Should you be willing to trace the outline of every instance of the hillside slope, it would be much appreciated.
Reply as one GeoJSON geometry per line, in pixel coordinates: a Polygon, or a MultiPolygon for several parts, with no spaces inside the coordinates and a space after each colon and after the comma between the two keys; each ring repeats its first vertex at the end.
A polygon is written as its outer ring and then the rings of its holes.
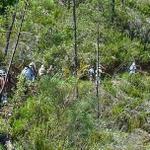
{"type": "Polygon", "coordinates": [[[36,0],[26,1],[20,0],[13,3],[8,2],[4,5],[0,3],[0,50],[0,67],[8,67],[16,42],[18,35],[22,16],[25,12],[21,34],[11,68],[10,72],[17,80],[16,87],[13,88],[8,100],[8,104],[2,107],[0,111],[0,137],[1,149],[5,147],[4,144],[6,139],[11,137],[11,141],[16,150],[77,150],[83,149],[88,150],[150,150],[150,101],[150,78],[149,74],[150,70],[150,4],[149,0],[109,0],[100,1],[96,0],[76,0],[76,6],[77,28],[77,49],[78,53],[77,76],[73,78],[72,74],[74,65],[73,61],[74,55],[73,30],[72,1],[36,0]],[[54,66],[53,75],[46,75],[33,82],[26,83],[22,77],[18,76],[25,65],[32,61],[36,62],[37,70],[43,63],[47,69],[50,65],[54,66]],[[91,65],[96,66],[97,56],[97,43],[99,43],[100,55],[100,62],[104,67],[105,74],[101,76],[101,81],[99,85],[99,98],[96,97],[96,87],[95,82],[88,81],[88,70],[91,65]],[[138,69],[136,74],[128,74],[129,65],[135,60],[138,69]],[[4,56],[6,47],[9,42],[9,46],[7,56],[4,56]],[[78,85],[79,96],[77,99],[75,92],[78,85]],[[11,34],[9,39],[9,32],[11,34]],[[12,23],[14,18],[14,24],[12,23]]]}

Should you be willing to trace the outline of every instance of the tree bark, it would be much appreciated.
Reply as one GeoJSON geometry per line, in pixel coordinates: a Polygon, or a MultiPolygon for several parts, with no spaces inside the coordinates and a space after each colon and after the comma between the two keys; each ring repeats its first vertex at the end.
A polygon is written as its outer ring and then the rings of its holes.
{"type": "Polygon", "coordinates": [[[5,55],[5,58],[7,56],[8,48],[9,48],[10,38],[14,24],[16,17],[16,12],[15,12],[12,17],[12,22],[10,26],[6,35],[6,46],[4,51],[5,55]]]}
{"type": "Polygon", "coordinates": [[[0,91],[0,96],[1,96],[5,88],[7,80],[9,75],[10,69],[12,65],[16,50],[17,49],[20,38],[21,33],[24,20],[25,14],[27,7],[27,3],[25,6],[25,9],[22,16],[20,27],[19,32],[17,37],[17,41],[16,42],[15,47],[12,53],[11,60],[10,60],[7,72],[5,79],[5,81],[0,91]]]}
{"type": "MultiPolygon", "coordinates": [[[[73,29],[74,33],[73,37],[74,45],[74,58],[73,62],[74,60],[73,65],[73,69],[74,67],[73,71],[73,75],[77,78],[77,69],[78,65],[77,67],[78,62],[77,47],[77,23],[76,19],[77,21],[76,12],[76,0],[73,0],[73,29]]],[[[78,98],[78,86],[76,86],[76,98],[78,98]]]]}
{"type": "Polygon", "coordinates": [[[100,50],[99,45],[99,37],[100,39],[99,34],[99,24],[98,22],[97,31],[97,55],[96,53],[97,57],[96,55],[97,59],[97,63],[96,68],[97,72],[96,83],[96,91],[97,105],[97,118],[101,117],[100,116],[100,109],[99,96],[99,82],[100,78],[99,80],[100,75],[99,68],[99,61],[100,63],[99,56],[99,48],[100,50]]]}

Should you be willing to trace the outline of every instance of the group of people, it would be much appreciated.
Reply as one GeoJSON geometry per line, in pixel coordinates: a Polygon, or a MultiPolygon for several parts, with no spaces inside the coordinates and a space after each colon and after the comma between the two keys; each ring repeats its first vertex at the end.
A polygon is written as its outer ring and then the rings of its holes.
{"type": "MultiPolygon", "coordinates": [[[[46,67],[42,64],[38,70],[37,72],[36,66],[34,62],[29,63],[31,64],[25,66],[23,70],[21,71],[21,75],[28,81],[34,81],[38,75],[38,77],[40,77],[47,74],[51,75],[53,74],[53,70],[54,70],[52,65],[50,65],[50,66],[47,70],[46,67]]],[[[7,81],[5,81],[6,79],[6,75],[8,79],[10,77],[8,76],[7,75],[7,71],[3,69],[0,69],[0,91],[3,87],[5,83],[5,86],[2,92],[1,93],[1,94],[0,98],[1,104],[6,104],[8,100],[8,88],[9,86],[7,85],[11,84],[8,82],[11,80],[7,79],[7,81]]]]}
{"type": "MultiPolygon", "coordinates": [[[[88,71],[89,80],[92,81],[98,81],[99,82],[101,74],[105,73],[104,72],[103,70],[105,70],[105,69],[100,63],[97,68],[99,69],[95,69],[94,66],[91,66],[88,71]]],[[[129,70],[129,74],[135,74],[137,70],[136,64],[134,60],[130,66],[128,72],[129,70]]]]}
{"type": "MultiPolygon", "coordinates": [[[[37,72],[36,66],[34,62],[31,62],[29,65],[25,66],[21,73],[21,75],[23,75],[24,76],[26,80],[30,81],[34,81],[38,75],[38,77],[39,77],[43,76],[47,74],[52,75],[54,70],[52,64],[47,70],[46,68],[43,63],[38,70],[37,72]]],[[[105,69],[100,63],[97,67],[97,68],[96,70],[94,66],[91,66],[88,71],[89,80],[92,81],[96,81],[96,83],[99,83],[101,75],[102,74],[103,74],[105,69]]],[[[3,84],[4,84],[6,76],[6,71],[5,71],[2,69],[0,69],[0,89],[1,89],[3,84]]],[[[135,61],[133,61],[129,68],[129,74],[133,74],[136,73],[137,68],[136,65],[135,61]]],[[[1,97],[1,101],[4,103],[7,103],[7,91],[4,89],[3,93],[1,97]]]]}
{"type": "Polygon", "coordinates": [[[34,81],[38,75],[40,77],[47,74],[51,74],[53,70],[53,66],[51,64],[50,66],[47,70],[46,67],[42,64],[38,71],[37,72],[36,66],[34,62],[31,62],[28,66],[24,66],[26,67],[22,70],[21,75],[23,75],[26,79],[27,80],[34,81]]]}
{"type": "Polygon", "coordinates": [[[96,70],[94,67],[95,66],[91,66],[88,71],[89,79],[90,81],[94,81],[95,80],[99,81],[99,77],[100,77],[103,72],[104,74],[103,70],[105,69],[100,63],[96,70]]]}

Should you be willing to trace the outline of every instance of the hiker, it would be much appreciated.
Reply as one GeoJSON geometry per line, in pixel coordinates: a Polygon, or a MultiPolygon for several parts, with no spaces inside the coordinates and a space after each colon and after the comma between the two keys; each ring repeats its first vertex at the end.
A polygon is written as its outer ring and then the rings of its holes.
{"type": "Polygon", "coordinates": [[[3,92],[1,99],[2,103],[5,104],[9,101],[8,100],[7,92],[3,92]]]}
{"type": "Polygon", "coordinates": [[[52,75],[53,74],[53,70],[54,70],[52,65],[50,65],[50,66],[47,70],[47,74],[52,75]]]}
{"type": "Polygon", "coordinates": [[[41,76],[45,75],[46,74],[46,70],[44,65],[41,65],[40,69],[39,67],[38,75],[41,76]]]}
{"type": "Polygon", "coordinates": [[[99,64],[98,68],[98,72],[97,70],[95,71],[96,77],[96,84],[98,80],[98,83],[100,83],[100,79],[101,75],[105,73],[103,70],[105,70],[105,66],[104,68],[101,64],[99,64]]]}
{"type": "MultiPolygon", "coordinates": [[[[99,75],[104,73],[106,73],[102,71],[106,69],[104,68],[100,63],[98,67],[99,75]]],[[[96,69],[95,73],[96,71],[96,77],[98,73],[96,69]]]]}
{"type": "Polygon", "coordinates": [[[9,139],[5,142],[5,146],[7,150],[14,150],[14,147],[10,139],[9,139]]]}
{"type": "Polygon", "coordinates": [[[88,71],[90,81],[93,81],[95,77],[95,71],[93,66],[92,65],[88,71]]]}
{"type": "Polygon", "coordinates": [[[7,95],[6,88],[8,80],[7,80],[6,84],[5,81],[6,77],[6,73],[2,68],[0,71],[0,90],[4,89],[3,90],[1,94],[1,95],[0,99],[1,97],[1,101],[3,104],[7,103],[7,95]],[[5,85],[5,86],[3,89],[4,83],[5,85]]]}
{"type": "Polygon", "coordinates": [[[129,73],[132,74],[136,73],[136,68],[137,70],[136,65],[134,60],[129,68],[129,73]]]}
{"type": "Polygon", "coordinates": [[[25,78],[27,80],[34,81],[36,77],[36,68],[35,63],[31,62],[33,63],[31,63],[23,69],[21,73],[25,78]]]}
{"type": "Polygon", "coordinates": [[[95,72],[96,76],[95,74],[96,78],[96,84],[98,82],[99,84],[100,80],[100,77],[103,72],[102,70],[102,66],[100,64],[98,67],[98,71],[97,68],[95,72]]]}
{"type": "Polygon", "coordinates": [[[6,72],[5,71],[1,69],[0,72],[0,88],[2,88],[5,81],[6,76],[6,72]]]}
{"type": "Polygon", "coordinates": [[[6,142],[8,139],[8,135],[5,133],[0,133],[0,145],[1,145],[5,146],[6,142]]]}
{"type": "Polygon", "coordinates": [[[1,145],[5,148],[3,149],[10,150],[14,150],[15,149],[12,143],[12,141],[9,134],[5,133],[0,133],[0,145],[1,145]]]}

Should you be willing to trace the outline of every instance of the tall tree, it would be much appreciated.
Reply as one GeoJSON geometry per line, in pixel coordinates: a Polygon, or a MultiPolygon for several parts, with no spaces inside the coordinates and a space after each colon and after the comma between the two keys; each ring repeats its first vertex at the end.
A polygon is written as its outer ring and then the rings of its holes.
{"type": "Polygon", "coordinates": [[[12,65],[16,51],[19,43],[20,38],[23,25],[24,21],[27,8],[28,5],[26,1],[25,6],[25,7],[22,13],[21,24],[20,23],[19,33],[18,33],[15,46],[12,52],[12,54],[8,67],[7,72],[4,83],[2,86],[1,90],[0,91],[0,97],[1,97],[5,88],[7,80],[8,80],[9,72],[10,74],[10,69],[12,65]]]}
{"type": "Polygon", "coordinates": [[[10,38],[14,24],[16,17],[16,13],[15,11],[12,17],[12,20],[11,25],[10,25],[6,34],[6,46],[4,52],[5,52],[5,56],[6,56],[8,51],[10,40],[10,38]]]}
{"type": "Polygon", "coordinates": [[[96,57],[97,61],[96,65],[97,63],[96,68],[97,72],[96,81],[96,90],[97,104],[97,116],[99,119],[100,115],[100,110],[99,95],[99,79],[100,81],[99,76],[100,76],[99,67],[100,63],[99,65],[100,62],[99,57],[99,48],[100,50],[99,46],[99,42],[100,38],[99,33],[99,24],[98,22],[97,29],[97,50],[96,57]]]}
{"type": "MultiPolygon", "coordinates": [[[[74,56],[72,57],[74,57],[73,62],[74,60],[73,65],[73,74],[77,79],[77,72],[78,64],[78,60],[77,45],[77,24],[76,9],[76,0],[73,0],[73,28],[74,34],[73,38],[74,42],[74,54],[73,52],[74,56]]],[[[76,98],[78,98],[78,86],[76,86],[76,98]]]]}

